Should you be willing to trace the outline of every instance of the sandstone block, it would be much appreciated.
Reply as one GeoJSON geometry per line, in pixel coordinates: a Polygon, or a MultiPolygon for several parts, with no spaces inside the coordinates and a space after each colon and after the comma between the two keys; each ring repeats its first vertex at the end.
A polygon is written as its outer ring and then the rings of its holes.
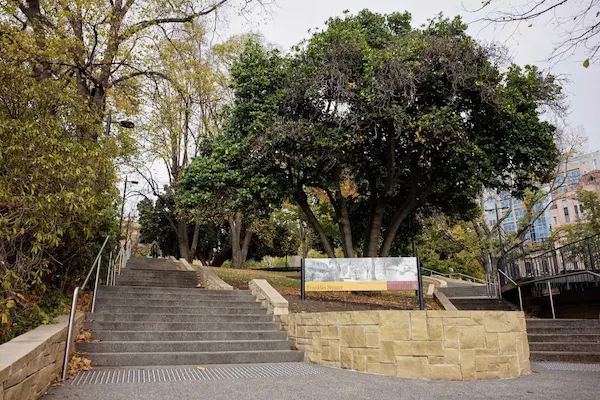
{"type": "Polygon", "coordinates": [[[443,340],[444,333],[443,330],[443,324],[442,319],[436,318],[428,318],[427,323],[427,331],[428,335],[427,340],[443,340]]]}
{"type": "Polygon", "coordinates": [[[346,349],[341,349],[341,368],[351,369],[353,366],[353,353],[351,349],[350,349],[344,348],[346,349]]]}
{"type": "Polygon", "coordinates": [[[391,376],[395,376],[396,374],[396,365],[394,364],[369,363],[368,363],[366,371],[372,373],[383,375],[391,376]]]}
{"type": "Polygon", "coordinates": [[[462,376],[460,366],[456,365],[429,365],[429,379],[448,380],[461,380],[462,376]]]}
{"type": "Polygon", "coordinates": [[[454,365],[458,365],[460,362],[460,353],[458,349],[450,348],[446,348],[445,351],[445,363],[447,364],[454,365]]]}
{"type": "Polygon", "coordinates": [[[321,337],[324,339],[338,339],[339,337],[339,331],[337,326],[323,326],[321,330],[321,337]]]}
{"type": "Polygon", "coordinates": [[[366,335],[364,330],[362,327],[352,326],[341,326],[340,329],[340,345],[343,347],[366,347],[366,335]]]}
{"type": "Polygon", "coordinates": [[[498,371],[483,371],[481,372],[477,372],[476,375],[477,380],[482,380],[497,379],[501,378],[498,371]]]}
{"type": "Polygon", "coordinates": [[[411,312],[410,316],[411,334],[411,340],[428,340],[427,323],[427,319],[426,312],[418,311],[420,312],[411,312]]]}
{"type": "Polygon", "coordinates": [[[503,333],[498,335],[498,344],[499,354],[504,355],[509,355],[513,354],[516,355],[517,351],[518,337],[521,338],[519,333],[510,332],[508,333],[503,333]]]}
{"type": "Polygon", "coordinates": [[[443,318],[443,322],[444,326],[469,326],[476,325],[476,324],[473,319],[472,320],[469,316],[468,318],[462,317],[464,318],[443,318]]]}
{"type": "Polygon", "coordinates": [[[396,356],[408,356],[412,355],[412,346],[410,341],[396,341],[394,342],[395,352],[396,356]]]}
{"type": "Polygon", "coordinates": [[[483,356],[478,356],[475,361],[476,363],[476,372],[486,371],[488,368],[487,357],[483,356]]]}
{"type": "Polygon", "coordinates": [[[412,350],[412,354],[418,356],[440,355],[444,355],[443,343],[439,341],[412,341],[411,344],[412,350]]]}
{"type": "Polygon", "coordinates": [[[380,346],[379,333],[370,333],[366,332],[366,346],[369,347],[377,348],[380,346]]]}
{"type": "Polygon", "coordinates": [[[445,357],[443,356],[428,356],[428,362],[430,365],[435,364],[445,364],[445,357]]]}
{"type": "Polygon", "coordinates": [[[427,310],[426,313],[428,318],[453,318],[457,317],[457,315],[458,311],[454,311],[436,310],[427,310]]]}
{"type": "Polygon", "coordinates": [[[520,319],[523,313],[517,312],[491,311],[485,312],[485,330],[490,333],[497,332],[516,332],[520,331],[521,324],[520,319]]]}
{"type": "Polygon", "coordinates": [[[391,363],[395,362],[396,357],[395,348],[395,342],[393,341],[383,341],[381,342],[380,351],[380,362],[383,363],[391,363]]]}
{"type": "Polygon", "coordinates": [[[457,328],[458,332],[460,347],[462,349],[471,349],[484,348],[486,347],[484,326],[476,326],[461,327],[457,328]]]}
{"type": "Polygon", "coordinates": [[[461,350],[460,354],[461,368],[461,374],[463,380],[472,380],[476,379],[476,361],[475,352],[472,348],[471,350],[461,350]]]}
{"type": "Polygon", "coordinates": [[[410,314],[407,312],[389,312],[383,311],[380,312],[381,322],[381,340],[410,340],[410,314]]]}
{"type": "Polygon", "coordinates": [[[458,348],[459,346],[458,328],[453,326],[444,326],[444,344],[446,348],[458,348]]]}
{"type": "Polygon", "coordinates": [[[401,357],[396,357],[396,375],[400,377],[411,378],[424,378],[428,377],[428,361],[426,357],[401,357]]]}
{"type": "Polygon", "coordinates": [[[329,360],[337,362],[341,361],[340,360],[340,346],[339,342],[335,341],[330,341],[329,344],[329,360]]]}

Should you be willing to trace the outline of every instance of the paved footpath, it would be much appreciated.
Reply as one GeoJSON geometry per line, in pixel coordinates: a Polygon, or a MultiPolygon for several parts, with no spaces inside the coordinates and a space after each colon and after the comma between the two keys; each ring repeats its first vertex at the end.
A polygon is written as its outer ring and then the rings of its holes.
{"type": "Polygon", "coordinates": [[[42,398],[46,400],[110,400],[114,399],[133,400],[161,399],[168,400],[209,399],[280,400],[319,399],[373,399],[444,399],[477,400],[481,399],[574,400],[600,399],[600,371],[592,372],[553,371],[534,363],[532,374],[522,378],[496,381],[450,382],[395,378],[316,366],[317,373],[310,375],[260,378],[237,378],[217,380],[194,380],[171,382],[100,384],[75,386],[68,383],[62,387],[54,387],[42,398]]]}

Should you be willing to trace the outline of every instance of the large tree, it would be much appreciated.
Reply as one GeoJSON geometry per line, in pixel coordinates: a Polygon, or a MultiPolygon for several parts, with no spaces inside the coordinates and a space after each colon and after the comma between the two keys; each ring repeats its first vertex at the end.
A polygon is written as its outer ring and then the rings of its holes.
{"type": "Polygon", "coordinates": [[[283,190],[296,201],[319,236],[329,257],[334,257],[334,246],[314,214],[305,190],[312,187],[325,191],[335,211],[344,256],[352,257],[357,247],[362,256],[389,256],[402,222],[423,207],[435,207],[449,214],[467,214],[476,208],[476,201],[482,186],[522,192],[547,180],[559,154],[553,141],[555,127],[540,119],[540,107],[560,101],[560,90],[552,76],[545,76],[534,67],[509,66],[502,71],[495,57],[495,49],[479,44],[465,33],[466,26],[459,20],[435,19],[422,28],[411,28],[409,13],[384,15],[363,11],[359,15],[330,19],[325,30],[316,33],[289,57],[255,46],[248,49],[232,71],[236,97],[234,114],[242,115],[241,121],[254,129],[238,130],[245,133],[244,139],[253,142],[253,152],[260,155],[265,171],[278,179],[283,190]],[[352,196],[343,188],[349,182],[356,188],[352,196]]]}

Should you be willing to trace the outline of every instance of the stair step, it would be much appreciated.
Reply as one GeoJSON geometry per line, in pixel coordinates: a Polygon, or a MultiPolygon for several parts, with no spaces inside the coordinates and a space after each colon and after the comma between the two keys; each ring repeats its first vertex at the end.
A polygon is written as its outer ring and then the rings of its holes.
{"type": "Polygon", "coordinates": [[[596,319],[526,319],[527,327],[536,328],[597,328],[600,332],[600,320],[596,319]]]}
{"type": "Polygon", "coordinates": [[[225,304],[221,307],[214,307],[210,308],[202,307],[183,307],[145,306],[132,306],[108,305],[98,302],[95,311],[102,313],[111,313],[117,315],[126,315],[143,313],[146,314],[208,314],[212,315],[217,314],[257,314],[264,315],[264,311],[261,310],[259,303],[253,303],[255,307],[226,307],[225,304]]]}
{"type": "Polygon", "coordinates": [[[170,294],[202,295],[213,295],[230,296],[249,295],[252,293],[248,290],[214,290],[198,288],[191,289],[183,288],[176,289],[156,287],[157,288],[142,288],[135,286],[100,286],[98,293],[106,292],[115,293],[135,293],[170,294]]]}
{"type": "Polygon", "coordinates": [[[130,314],[117,314],[101,312],[96,312],[92,313],[87,313],[87,320],[91,321],[106,322],[180,322],[184,321],[190,323],[202,322],[202,323],[225,322],[273,322],[273,316],[264,314],[242,314],[238,315],[232,314],[158,314],[154,313],[146,314],[142,313],[130,314]]]}
{"type": "Polygon", "coordinates": [[[287,340],[287,333],[280,330],[259,330],[229,331],[225,330],[217,331],[212,330],[204,331],[125,331],[110,330],[111,331],[95,329],[92,333],[93,340],[110,341],[199,341],[222,340],[287,340]]]}
{"type": "Polygon", "coordinates": [[[170,282],[160,281],[156,280],[158,281],[146,282],[136,281],[132,281],[122,282],[122,283],[130,286],[147,287],[145,286],[154,287],[176,287],[189,288],[193,288],[197,287],[197,282],[170,282]]]}
{"type": "Polygon", "coordinates": [[[238,301],[245,301],[256,302],[256,298],[248,294],[242,294],[237,296],[213,294],[205,294],[201,293],[193,294],[163,293],[132,293],[124,292],[126,293],[110,292],[98,292],[97,299],[110,299],[114,298],[125,299],[146,299],[152,301],[181,299],[182,301],[191,300],[223,301],[233,300],[238,301]]]}
{"type": "Polygon", "coordinates": [[[163,353],[168,352],[213,352],[236,351],[280,350],[290,350],[294,344],[292,341],[284,340],[235,340],[233,341],[110,341],[83,343],[77,343],[76,348],[79,351],[91,354],[98,353],[142,353],[146,352],[155,353],[159,352],[163,353]]]}
{"type": "Polygon", "coordinates": [[[556,334],[552,333],[544,334],[528,334],[529,343],[548,342],[560,342],[583,343],[600,343],[600,332],[596,334],[579,334],[575,333],[571,334],[556,334]]]}
{"type": "MultiPolygon", "coordinates": [[[[180,306],[189,307],[199,307],[206,308],[221,307],[225,306],[229,307],[252,308],[256,308],[257,304],[255,301],[233,300],[226,299],[218,301],[199,299],[176,299],[172,300],[155,300],[154,303],[164,307],[176,307],[180,306]]],[[[142,306],[146,306],[149,304],[149,300],[145,299],[129,298],[117,297],[119,298],[102,298],[100,304],[112,306],[113,305],[142,306]]]]}
{"type": "Polygon", "coordinates": [[[241,351],[219,352],[174,352],[170,353],[166,352],[146,353],[93,353],[86,355],[95,367],[108,366],[138,366],[161,365],[200,365],[223,364],[264,363],[295,362],[301,362],[304,358],[303,352],[288,350],[264,350],[262,351],[241,351]]]}
{"type": "Polygon", "coordinates": [[[572,334],[576,333],[577,334],[598,334],[598,328],[578,328],[575,330],[570,327],[551,328],[543,327],[536,327],[534,328],[527,326],[527,330],[528,334],[556,334],[561,335],[572,334]]]}
{"type": "Polygon", "coordinates": [[[224,330],[228,331],[243,330],[280,330],[280,324],[273,322],[213,322],[209,323],[203,322],[130,322],[123,321],[117,322],[112,322],[92,321],[87,323],[91,326],[92,332],[97,329],[104,330],[121,330],[162,331],[205,331],[224,330]]]}
{"type": "Polygon", "coordinates": [[[573,352],[569,352],[537,351],[530,351],[530,361],[550,361],[563,362],[586,363],[600,363],[600,353],[573,352]]]}
{"type": "Polygon", "coordinates": [[[533,342],[529,343],[530,351],[536,351],[567,352],[592,353],[600,353],[600,343],[595,343],[589,342],[585,343],[571,342],[533,342]]]}

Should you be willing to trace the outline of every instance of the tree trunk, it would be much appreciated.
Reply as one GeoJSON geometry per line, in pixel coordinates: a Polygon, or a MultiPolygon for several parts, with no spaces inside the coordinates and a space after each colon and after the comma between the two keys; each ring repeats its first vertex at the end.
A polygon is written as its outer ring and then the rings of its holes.
{"type": "Polygon", "coordinates": [[[402,223],[410,214],[414,210],[416,203],[413,197],[406,200],[395,213],[392,218],[392,220],[386,231],[384,241],[381,248],[380,255],[382,257],[388,257],[392,246],[396,237],[398,230],[402,223]]]}
{"type": "Polygon", "coordinates": [[[243,268],[248,252],[252,237],[251,224],[247,227],[244,234],[243,241],[241,236],[244,223],[243,215],[240,213],[235,213],[235,215],[231,215],[228,217],[231,233],[232,257],[232,268],[243,268]]]}
{"type": "Polygon", "coordinates": [[[200,224],[196,222],[194,228],[194,232],[190,249],[188,256],[189,256],[189,259],[185,259],[190,263],[192,263],[194,258],[196,257],[197,248],[199,237],[200,228],[200,224]]]}
{"type": "Polygon", "coordinates": [[[350,258],[354,257],[353,240],[347,203],[346,199],[342,195],[341,191],[338,187],[334,196],[331,192],[328,192],[329,199],[333,206],[335,212],[341,239],[342,239],[342,249],[345,257],[350,258]]]}
{"type": "Polygon", "coordinates": [[[301,244],[301,254],[300,254],[302,258],[307,258],[309,249],[308,243],[306,239],[307,233],[303,221],[299,220],[299,228],[301,244]]]}
{"type": "Polygon", "coordinates": [[[244,264],[247,257],[248,252],[251,241],[252,234],[251,225],[249,225],[246,229],[244,236],[244,238],[241,250],[241,257],[242,265],[244,264]]]}
{"type": "Polygon", "coordinates": [[[323,228],[314,214],[311,209],[305,192],[300,186],[296,192],[296,199],[300,207],[303,211],[312,227],[314,228],[318,235],[329,258],[335,258],[334,250],[323,228]]]}
{"type": "Polygon", "coordinates": [[[177,219],[177,231],[178,243],[180,254],[180,258],[183,258],[189,261],[189,243],[187,225],[184,220],[177,219]]]}

